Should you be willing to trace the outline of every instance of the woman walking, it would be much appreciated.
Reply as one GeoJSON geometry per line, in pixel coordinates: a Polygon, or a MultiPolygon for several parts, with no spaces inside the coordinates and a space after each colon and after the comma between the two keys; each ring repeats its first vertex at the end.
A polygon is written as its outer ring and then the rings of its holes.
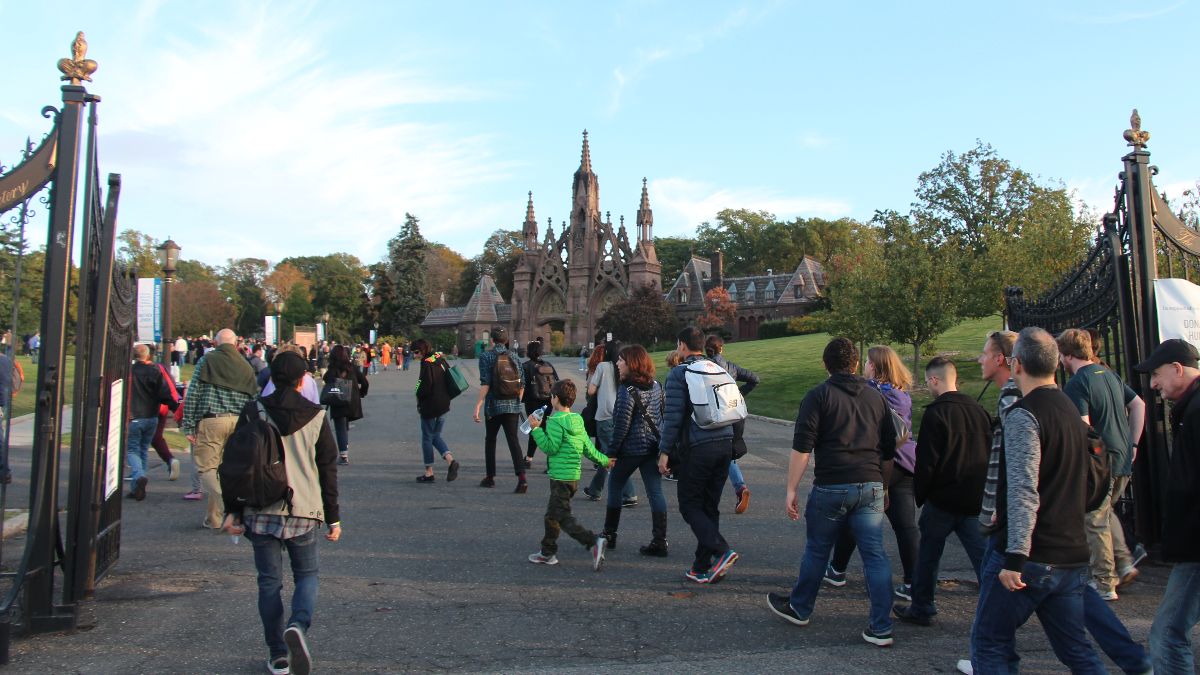
{"type": "MultiPolygon", "coordinates": [[[[724,342],[723,338],[716,334],[706,337],[706,353],[711,360],[726,370],[739,385],[740,394],[744,397],[759,385],[759,378],[754,372],[741,367],[725,358],[723,354],[724,342]]],[[[736,458],[744,455],[748,451],[744,438],[745,420],[740,420],[733,425],[734,435],[734,460],[730,463],[729,480],[733,486],[736,504],[734,513],[743,514],[748,508],[751,494],[736,458]]]]}
{"type": "MultiPolygon", "coordinates": [[[[896,537],[903,570],[903,583],[894,587],[896,597],[911,601],[911,582],[919,547],[920,536],[917,524],[914,485],[915,455],[915,441],[911,438],[896,448],[894,464],[887,491],[889,503],[885,511],[896,537]]],[[[911,414],[912,402],[908,392],[912,384],[912,376],[896,352],[888,346],[874,346],[869,349],[864,375],[872,386],[881,392],[890,408],[902,417],[911,428],[912,418],[911,414]]],[[[834,586],[845,586],[845,570],[856,545],[852,534],[848,528],[843,528],[834,549],[833,558],[826,571],[825,582],[834,586]]]]}
{"type": "Polygon", "coordinates": [[[425,472],[415,480],[421,483],[432,483],[436,481],[433,470],[435,448],[448,465],[446,481],[451,482],[457,478],[460,466],[453,456],[442,437],[446,414],[450,411],[450,397],[445,383],[449,366],[440,352],[434,352],[427,340],[419,339],[412,343],[412,353],[420,360],[420,371],[416,394],[418,411],[420,418],[422,449],[425,472]]]}
{"type": "MultiPolygon", "coordinates": [[[[529,359],[522,365],[522,374],[524,386],[524,395],[523,400],[526,416],[538,409],[550,405],[549,388],[560,379],[553,365],[542,359],[542,342],[534,341],[527,344],[526,352],[529,359]]],[[[531,467],[537,447],[533,434],[529,434],[525,463],[527,468],[531,467]]]]}
{"type": "MultiPolygon", "coordinates": [[[[618,388],[617,384],[618,376],[615,363],[619,355],[619,344],[610,340],[596,347],[596,352],[600,353],[599,359],[595,361],[595,369],[588,372],[588,396],[596,396],[595,418],[597,445],[601,452],[610,455],[613,427],[612,417],[618,388]]],[[[609,472],[606,468],[597,467],[596,473],[589,485],[583,491],[587,498],[593,501],[600,501],[609,472]]],[[[627,482],[622,494],[624,507],[633,506],[639,503],[631,482],[627,482]]],[[[596,359],[595,353],[592,358],[596,359]]]]}
{"type": "Polygon", "coordinates": [[[351,399],[345,404],[329,406],[329,415],[332,420],[339,454],[338,465],[348,465],[349,423],[362,418],[361,398],[367,396],[369,385],[368,380],[362,369],[356,367],[351,361],[349,350],[345,345],[337,345],[330,351],[330,362],[322,381],[327,385],[339,379],[348,381],[351,399]]]}
{"type": "Polygon", "coordinates": [[[651,509],[652,523],[652,541],[638,550],[644,555],[663,557],[668,555],[666,535],[667,508],[657,464],[659,436],[663,412],[663,390],[655,378],[655,368],[646,350],[641,345],[630,345],[620,351],[617,362],[620,383],[614,407],[611,447],[606,453],[617,460],[610,472],[610,486],[603,533],[610,549],[615,549],[622,508],[621,495],[634,471],[640,472],[651,509]]]}

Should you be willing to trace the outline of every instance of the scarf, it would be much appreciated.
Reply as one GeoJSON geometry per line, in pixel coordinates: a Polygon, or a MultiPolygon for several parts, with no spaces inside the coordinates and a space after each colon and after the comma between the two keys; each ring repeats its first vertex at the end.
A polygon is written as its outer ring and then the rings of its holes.
{"type": "Polygon", "coordinates": [[[197,377],[199,381],[254,396],[260,393],[253,368],[249,363],[237,350],[235,346],[230,344],[223,344],[204,355],[197,377]]]}

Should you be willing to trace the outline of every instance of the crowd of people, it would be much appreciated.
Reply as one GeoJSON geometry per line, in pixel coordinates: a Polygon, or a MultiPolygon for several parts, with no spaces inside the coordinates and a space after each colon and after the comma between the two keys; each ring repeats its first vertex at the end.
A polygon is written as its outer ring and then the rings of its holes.
{"type": "MultiPolygon", "coordinates": [[[[1197,486],[1193,428],[1200,420],[1200,355],[1183,340],[1165,340],[1137,370],[1151,374],[1152,387],[1175,404],[1171,415],[1173,450],[1163,554],[1176,565],[1152,629],[1148,650],[1133,639],[1110,607],[1120,589],[1136,581],[1145,548],[1129,541],[1114,506],[1127,491],[1145,421],[1145,402],[1099,359],[1087,330],[1068,330],[1056,337],[1034,328],[990,333],[978,360],[982,378],[999,388],[995,415],[959,389],[956,363],[938,356],[924,366],[924,384],[935,398],[913,429],[913,375],[889,346],[869,348],[860,377],[858,348],[846,338],[831,339],[821,357],[829,377],[800,400],[786,481],[786,515],[806,522],[803,561],[790,592],[767,595],[771,612],[799,627],[812,622],[821,585],[846,586],[848,559],[858,549],[870,606],[864,641],[882,647],[894,644],[893,620],[929,627],[937,616],[936,587],[946,541],[955,533],[969,559],[981,589],[962,672],[1013,672],[1019,665],[1016,631],[1036,612],[1058,658],[1074,672],[1105,672],[1088,634],[1124,672],[1192,672],[1189,632],[1200,617],[1200,548],[1193,536],[1200,514],[1190,495],[1197,486]],[[900,558],[899,585],[883,543],[885,515],[895,534],[900,558]],[[812,490],[802,504],[798,488],[812,463],[812,490]],[[1070,375],[1061,389],[1055,382],[1060,367],[1070,375]]],[[[419,362],[416,394],[424,469],[417,482],[435,483],[435,450],[446,466],[446,482],[454,481],[462,468],[442,436],[453,399],[465,389],[450,361],[423,339],[398,349],[324,344],[316,349],[239,344],[232,331],[222,330],[198,363],[182,403],[167,371],[151,363],[148,348],[136,349],[129,453],[134,499],[144,499],[146,450],[172,409],[192,446],[197,490],[210,498],[204,525],[251,539],[259,575],[259,601],[272,672],[304,672],[310,662],[305,636],[315,603],[315,530],[324,521],[331,542],[340,538],[336,464],[349,464],[349,423],[360,418],[372,368],[419,362]],[[250,508],[223,498],[217,474],[222,446],[235,430],[262,415],[270,417],[284,441],[289,465],[302,467],[292,488],[305,508],[250,508]],[[278,580],[284,547],[297,580],[291,616],[285,624],[278,580]]],[[[639,502],[631,478],[638,473],[650,509],[651,537],[641,555],[668,557],[666,480],[675,480],[677,507],[697,543],[684,577],[698,584],[716,584],[728,575],[740,556],[722,533],[720,507],[725,483],[732,482],[735,514],[749,509],[750,490],[735,460],[747,453],[744,413],[710,418],[689,374],[718,372],[743,398],[760,383],[757,375],[726,359],[722,339],[690,326],[680,332],[662,384],[644,346],[620,344],[609,335],[587,352],[583,390],[546,360],[541,340],[530,342],[519,359],[502,327],[491,330],[489,347],[478,355],[479,388],[472,418],[484,426],[484,489],[497,486],[496,444],[503,429],[519,495],[527,492],[538,449],[546,458],[549,494],[540,546],[529,562],[558,565],[558,537],[563,530],[586,550],[596,571],[616,546],[623,510],[639,502]],[[608,489],[602,529],[590,531],[571,514],[576,493],[598,502],[608,489]],[[584,458],[596,467],[590,483],[579,491],[584,458]]],[[[166,460],[174,480],[179,463],[166,460]]]]}

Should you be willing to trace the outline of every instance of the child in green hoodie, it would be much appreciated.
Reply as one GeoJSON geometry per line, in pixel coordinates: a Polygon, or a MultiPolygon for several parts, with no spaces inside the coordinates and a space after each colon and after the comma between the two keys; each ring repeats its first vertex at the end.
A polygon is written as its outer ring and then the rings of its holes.
{"type": "Polygon", "coordinates": [[[554,411],[545,421],[544,429],[541,421],[531,416],[529,420],[532,438],[547,456],[551,486],[551,492],[544,520],[545,532],[540,551],[529,556],[529,561],[536,564],[557,565],[557,539],[561,529],[592,552],[593,569],[598,571],[604,558],[607,541],[581,525],[574,518],[571,511],[571,500],[576,492],[581,473],[581,458],[586,455],[594,463],[611,468],[615,462],[597,450],[587,435],[582,417],[570,410],[576,396],[576,385],[571,380],[561,379],[551,387],[551,403],[554,411]]]}

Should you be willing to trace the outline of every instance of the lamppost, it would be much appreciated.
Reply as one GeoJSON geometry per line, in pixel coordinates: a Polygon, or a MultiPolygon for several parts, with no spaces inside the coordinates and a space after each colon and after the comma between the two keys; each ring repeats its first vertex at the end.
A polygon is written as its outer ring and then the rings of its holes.
{"type": "Polygon", "coordinates": [[[160,358],[161,363],[166,366],[170,366],[170,353],[173,348],[171,304],[172,294],[172,288],[178,260],[181,249],[174,241],[169,238],[158,247],[159,259],[164,276],[164,284],[162,302],[162,340],[160,358]]]}
{"type": "Polygon", "coordinates": [[[276,338],[277,344],[283,343],[282,329],[283,327],[282,314],[285,309],[285,300],[279,300],[276,304],[276,338]]]}

